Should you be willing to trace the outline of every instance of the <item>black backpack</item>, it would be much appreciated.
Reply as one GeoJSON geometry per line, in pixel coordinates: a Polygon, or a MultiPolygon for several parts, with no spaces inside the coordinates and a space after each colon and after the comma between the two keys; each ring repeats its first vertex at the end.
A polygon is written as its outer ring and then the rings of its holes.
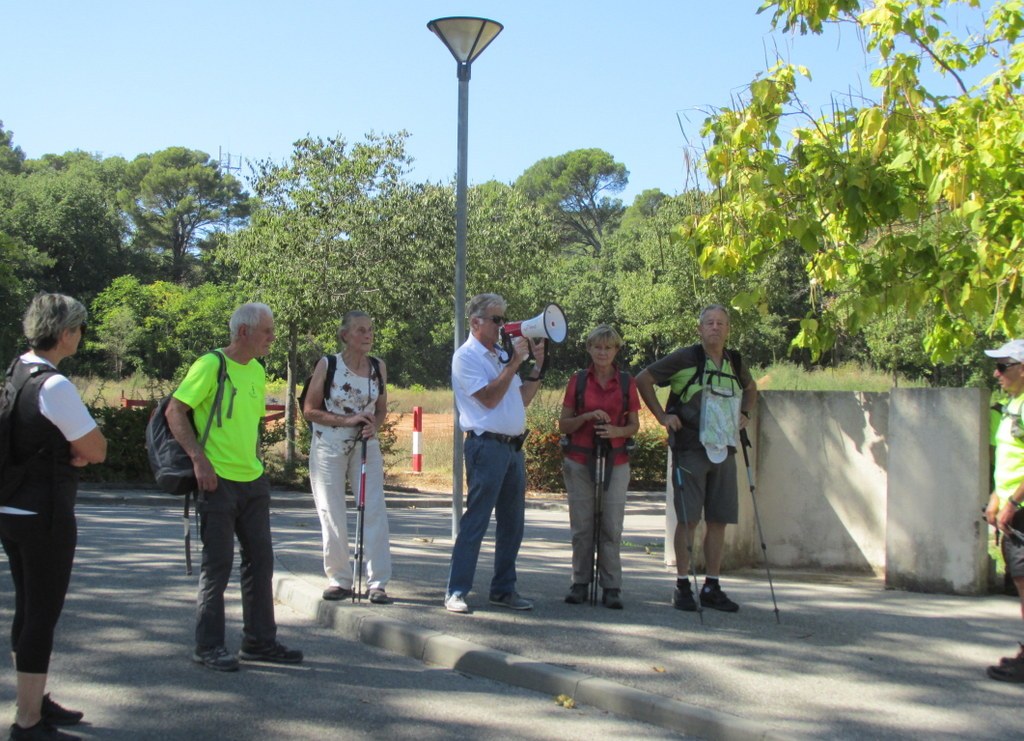
{"type": "Polygon", "coordinates": [[[40,387],[47,377],[57,372],[51,365],[39,363],[23,364],[19,358],[15,358],[6,373],[0,397],[0,505],[6,504],[20,485],[28,468],[46,448],[41,448],[34,452],[26,459],[15,461],[13,453],[14,423],[13,419],[21,393],[32,384],[40,387]]]}
{"type": "MultiPolygon", "coordinates": [[[[326,356],[327,366],[323,389],[323,397],[322,408],[326,409],[326,401],[329,396],[331,386],[337,365],[337,356],[334,354],[326,356]]],[[[298,404],[300,412],[304,414],[304,407],[312,377],[312,373],[306,380],[298,399],[298,404]]],[[[312,422],[306,420],[307,427],[312,431],[312,422]]]]}
{"type": "MultiPolygon", "coordinates": [[[[172,394],[160,400],[150,417],[146,430],[146,445],[148,457],[155,481],[162,490],[171,494],[185,496],[197,489],[197,483],[191,458],[173,436],[166,419],[166,409],[172,394]]],[[[225,383],[228,377],[225,358],[220,351],[214,351],[219,360],[217,388],[211,412],[204,431],[199,440],[200,446],[205,446],[215,417],[219,428],[222,424],[221,409],[224,393],[225,383]]]]}
{"type": "MultiPolygon", "coordinates": [[[[326,409],[326,401],[330,395],[330,391],[337,365],[337,354],[326,355],[327,362],[327,366],[323,389],[323,404],[321,408],[326,409]]],[[[301,392],[298,398],[298,404],[300,412],[304,412],[305,403],[312,378],[312,373],[306,379],[301,392]]],[[[380,361],[375,356],[368,356],[371,364],[371,373],[369,379],[371,381],[375,379],[379,382],[381,378],[380,369],[380,361]]],[[[307,426],[312,432],[312,422],[307,420],[307,426]]]]}
{"type": "MultiPolygon", "coordinates": [[[[149,461],[155,479],[160,488],[169,493],[184,496],[183,510],[186,574],[192,575],[191,552],[190,501],[193,496],[198,496],[198,486],[192,461],[170,430],[166,417],[166,409],[172,394],[160,400],[150,417],[146,430],[146,444],[149,461]]],[[[222,426],[221,410],[226,382],[228,377],[225,357],[220,350],[212,351],[219,359],[217,387],[211,412],[199,443],[204,447],[216,416],[218,427],[222,426]]],[[[229,404],[227,417],[231,418],[231,404],[229,404]]]]}

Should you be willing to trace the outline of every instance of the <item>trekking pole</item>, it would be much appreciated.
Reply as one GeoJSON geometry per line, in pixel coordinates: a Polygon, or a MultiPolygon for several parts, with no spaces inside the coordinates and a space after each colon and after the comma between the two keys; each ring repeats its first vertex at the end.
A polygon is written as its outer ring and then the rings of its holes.
{"type": "Polygon", "coordinates": [[[753,507],[754,514],[770,588],[777,624],[780,624],[780,617],[775,595],[765,541],[761,524],[755,490],[755,486],[747,450],[751,445],[749,438],[745,429],[740,429],[741,442],[753,507]]]}
{"type": "MultiPolygon", "coordinates": [[[[356,542],[355,546],[356,556],[354,568],[356,573],[353,580],[356,586],[352,597],[353,601],[362,601],[362,595],[364,543],[365,484],[366,480],[367,445],[367,438],[361,437],[361,456],[359,488],[356,501],[357,507],[356,542]]],[[[360,427],[360,434],[364,428],[360,427]]]]}
{"type": "Polygon", "coordinates": [[[694,593],[696,609],[699,616],[701,625],[703,625],[703,609],[700,599],[700,593],[693,558],[693,546],[690,535],[689,523],[687,518],[683,488],[683,470],[681,465],[678,461],[678,456],[675,456],[673,476],[681,507],[683,520],[681,524],[684,529],[684,538],[688,555],[689,573],[694,582],[694,593]]]}
{"type": "Polygon", "coordinates": [[[600,558],[600,542],[602,519],[602,491],[605,474],[606,458],[605,441],[597,436],[595,429],[595,443],[594,447],[595,459],[594,490],[595,501],[593,525],[593,541],[594,549],[592,573],[592,578],[590,586],[590,606],[596,606],[598,601],[600,558]]]}

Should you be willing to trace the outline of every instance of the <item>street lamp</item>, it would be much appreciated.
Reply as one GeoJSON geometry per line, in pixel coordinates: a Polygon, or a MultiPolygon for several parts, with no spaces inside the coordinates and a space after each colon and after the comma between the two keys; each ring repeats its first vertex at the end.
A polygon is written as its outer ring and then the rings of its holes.
{"type": "MultiPolygon", "coordinates": [[[[489,19],[468,17],[446,17],[430,21],[426,27],[438,36],[456,60],[459,85],[458,104],[456,211],[455,294],[455,315],[454,350],[458,349],[465,340],[465,314],[466,308],[465,285],[465,271],[467,228],[468,85],[471,74],[471,64],[503,29],[503,25],[489,19]]],[[[453,403],[454,417],[453,450],[453,512],[452,533],[453,541],[457,536],[463,501],[463,457],[462,436],[457,405],[453,403]]]]}

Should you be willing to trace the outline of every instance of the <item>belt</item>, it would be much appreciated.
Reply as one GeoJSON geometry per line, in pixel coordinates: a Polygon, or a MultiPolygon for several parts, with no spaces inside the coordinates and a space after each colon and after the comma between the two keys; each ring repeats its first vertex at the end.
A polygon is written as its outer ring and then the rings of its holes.
{"type": "Polygon", "coordinates": [[[474,437],[495,440],[502,443],[510,445],[514,447],[521,446],[522,442],[525,437],[525,433],[517,436],[503,434],[485,431],[478,433],[473,431],[469,431],[466,437],[474,437]]]}

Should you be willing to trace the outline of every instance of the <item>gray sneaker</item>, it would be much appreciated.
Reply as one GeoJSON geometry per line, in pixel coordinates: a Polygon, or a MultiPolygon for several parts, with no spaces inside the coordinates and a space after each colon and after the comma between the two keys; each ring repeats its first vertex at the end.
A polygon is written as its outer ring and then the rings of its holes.
{"type": "Polygon", "coordinates": [[[195,662],[201,664],[206,667],[217,671],[228,672],[238,671],[239,663],[237,658],[229,653],[224,646],[217,646],[204,649],[196,647],[192,657],[195,662]]]}
{"type": "Polygon", "coordinates": [[[463,596],[459,593],[454,593],[446,597],[444,601],[445,608],[450,612],[464,614],[468,614],[470,609],[463,596]]]}
{"type": "Polygon", "coordinates": [[[532,601],[522,597],[516,592],[512,592],[501,595],[491,595],[488,600],[492,605],[505,607],[512,610],[523,611],[532,610],[534,605],[532,601]]]}

